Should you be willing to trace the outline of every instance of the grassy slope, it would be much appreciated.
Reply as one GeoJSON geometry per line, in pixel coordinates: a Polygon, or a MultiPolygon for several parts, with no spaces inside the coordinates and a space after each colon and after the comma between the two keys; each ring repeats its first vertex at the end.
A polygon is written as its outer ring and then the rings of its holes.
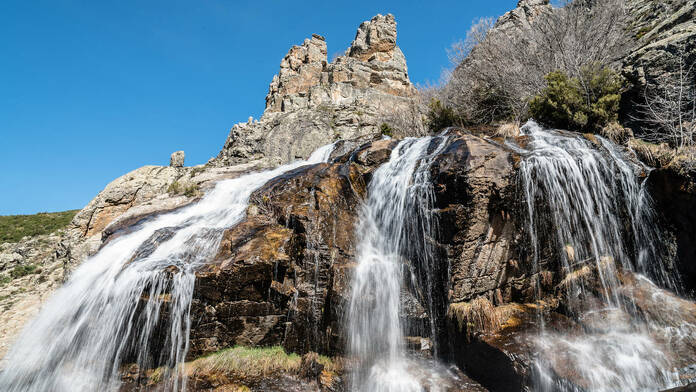
{"type": "Polygon", "coordinates": [[[68,211],[49,213],[40,213],[32,215],[20,215],[0,216],[0,243],[7,242],[16,242],[25,236],[32,236],[51,233],[68,225],[75,215],[80,210],[70,210],[68,211]]]}

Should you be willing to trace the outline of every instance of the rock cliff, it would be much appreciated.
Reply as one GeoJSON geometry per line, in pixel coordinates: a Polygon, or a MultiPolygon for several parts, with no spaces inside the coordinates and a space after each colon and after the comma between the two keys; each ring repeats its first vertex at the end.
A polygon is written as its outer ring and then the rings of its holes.
{"type": "MultiPolygon", "coordinates": [[[[218,164],[229,165],[260,159],[265,159],[277,164],[308,156],[315,149],[336,140],[367,139],[380,133],[381,123],[392,123],[399,118],[420,120],[416,105],[416,91],[409,79],[405,56],[396,44],[396,21],[392,15],[379,15],[361,24],[352,43],[343,56],[339,56],[329,63],[327,56],[326,42],[322,36],[314,34],[300,45],[292,47],[281,62],[279,73],[273,77],[266,99],[266,108],[260,119],[238,124],[233,127],[218,157],[218,164]]],[[[402,135],[415,133],[410,127],[398,130],[402,135]]]]}
{"type": "Polygon", "coordinates": [[[640,117],[636,110],[636,104],[643,104],[645,99],[643,95],[647,83],[656,83],[666,73],[675,72],[677,63],[681,57],[685,64],[694,64],[696,60],[696,0],[674,0],[657,2],[645,0],[628,0],[627,4],[631,22],[630,31],[636,43],[623,60],[623,74],[632,85],[630,89],[624,94],[623,100],[622,115],[627,120],[631,120],[634,116],[640,117]]]}

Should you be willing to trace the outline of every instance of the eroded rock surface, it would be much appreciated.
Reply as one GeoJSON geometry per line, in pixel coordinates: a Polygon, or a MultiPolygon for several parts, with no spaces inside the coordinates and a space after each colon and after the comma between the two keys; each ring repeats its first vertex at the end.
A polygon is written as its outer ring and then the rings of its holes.
{"type": "MultiPolygon", "coordinates": [[[[379,15],[361,24],[351,45],[344,54],[329,62],[327,58],[326,42],[322,36],[315,34],[301,45],[292,47],[280,63],[280,70],[270,83],[265,112],[260,119],[238,124],[233,127],[218,157],[218,164],[234,164],[256,159],[268,159],[277,164],[308,156],[315,149],[338,139],[347,140],[361,138],[367,140],[372,136],[380,134],[381,123],[391,123],[395,117],[413,118],[412,124],[416,124],[420,118],[416,106],[416,91],[409,79],[405,57],[396,44],[396,23],[393,15],[379,15]]],[[[410,128],[400,132],[412,132],[410,128]]]]}
{"type": "Polygon", "coordinates": [[[623,74],[631,85],[622,98],[622,114],[626,120],[633,120],[633,117],[641,118],[642,114],[638,112],[639,108],[636,104],[645,104],[645,99],[643,95],[647,84],[661,84],[660,79],[671,73],[677,73],[680,59],[687,65],[696,63],[696,0],[670,0],[666,1],[628,0],[627,5],[631,23],[629,27],[635,41],[633,47],[623,60],[623,74]]]}

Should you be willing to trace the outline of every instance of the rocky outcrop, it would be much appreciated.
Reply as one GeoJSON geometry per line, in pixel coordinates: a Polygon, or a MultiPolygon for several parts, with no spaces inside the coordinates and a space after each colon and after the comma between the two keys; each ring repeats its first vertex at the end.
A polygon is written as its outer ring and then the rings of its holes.
{"type": "Polygon", "coordinates": [[[515,29],[532,29],[532,23],[538,16],[552,11],[552,7],[549,0],[520,0],[518,3],[516,8],[507,12],[502,16],[497,19],[494,27],[497,31],[501,31],[505,33],[513,33],[515,29]]]}
{"type": "Polygon", "coordinates": [[[268,167],[258,162],[228,167],[216,167],[209,165],[201,165],[193,167],[166,166],[144,166],[120,177],[110,183],[74,217],[72,224],[87,237],[104,233],[105,237],[152,214],[170,211],[183,206],[197,199],[203,191],[213,186],[215,182],[227,178],[233,178],[252,170],[262,169],[268,167]]]}
{"type": "Polygon", "coordinates": [[[177,151],[173,153],[172,152],[170,159],[170,166],[173,167],[179,167],[179,168],[184,166],[185,156],[185,155],[184,151],[177,151]]]}
{"type": "Polygon", "coordinates": [[[100,244],[99,238],[85,238],[80,231],[68,227],[51,234],[25,238],[16,243],[0,243],[0,278],[8,279],[8,282],[0,281],[0,370],[3,366],[2,359],[26,323],[38,313],[44,301],[65,282],[71,271],[88,256],[96,252],[100,244]],[[22,271],[22,273],[12,273],[22,271]]]}
{"type": "MultiPolygon", "coordinates": [[[[259,120],[253,120],[235,125],[230,132],[216,163],[222,165],[235,164],[264,158],[277,164],[308,156],[315,149],[338,139],[368,139],[372,136],[380,134],[381,123],[394,123],[396,117],[412,118],[416,127],[421,118],[416,107],[416,91],[409,79],[405,57],[396,44],[396,23],[392,14],[376,16],[360,25],[354,41],[343,56],[339,56],[330,63],[327,58],[326,42],[322,36],[314,34],[301,45],[292,47],[281,62],[279,74],[275,75],[269,87],[264,114],[259,120]]],[[[412,126],[400,128],[401,133],[414,133],[412,126]]]]}
{"type": "MultiPolygon", "coordinates": [[[[636,41],[635,45],[623,59],[623,76],[631,83],[631,88],[625,92],[622,98],[622,115],[626,121],[632,121],[634,117],[641,118],[637,110],[636,104],[642,104],[646,101],[643,95],[647,84],[657,83],[667,74],[677,72],[680,56],[685,64],[694,64],[696,60],[696,0],[673,0],[656,2],[647,0],[627,0],[628,10],[631,21],[630,32],[636,41]]],[[[633,126],[639,127],[640,123],[633,121],[633,126]]]]}

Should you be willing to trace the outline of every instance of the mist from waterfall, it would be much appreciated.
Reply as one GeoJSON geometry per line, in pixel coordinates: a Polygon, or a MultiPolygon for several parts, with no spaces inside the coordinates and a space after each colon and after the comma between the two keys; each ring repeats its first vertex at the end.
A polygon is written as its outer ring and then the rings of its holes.
{"type": "MultiPolygon", "coordinates": [[[[540,316],[541,332],[537,340],[537,389],[543,391],[654,391],[678,384],[677,373],[670,357],[671,344],[683,333],[638,309],[635,296],[643,290],[651,296],[664,295],[670,298],[677,298],[653,284],[651,280],[671,289],[678,289],[678,281],[663,263],[660,234],[657,230],[650,199],[639,176],[649,170],[630,160],[618,146],[598,136],[585,137],[581,135],[545,130],[530,121],[522,129],[525,138],[524,145],[509,144],[523,156],[520,169],[520,184],[526,201],[528,230],[539,287],[549,263],[559,263],[559,270],[565,275],[556,288],[564,295],[567,305],[564,314],[582,324],[582,330],[560,334],[545,326],[540,316]],[[581,380],[581,385],[570,384],[557,369],[575,373],[574,380],[581,380]],[[542,247],[553,249],[553,260],[541,260],[542,247]],[[637,285],[644,281],[640,289],[629,289],[629,284],[637,285]]],[[[670,311],[666,300],[664,313],[670,311]]]]}
{"type": "MultiPolygon", "coordinates": [[[[404,347],[403,326],[400,317],[400,303],[404,273],[408,268],[409,263],[426,263],[430,260],[406,260],[407,257],[424,253],[411,249],[424,246],[423,236],[431,222],[421,217],[429,215],[432,208],[432,193],[429,169],[433,160],[447,144],[447,137],[426,137],[418,139],[406,138],[392,152],[389,160],[374,172],[368,187],[368,195],[361,211],[356,233],[359,242],[357,246],[357,263],[352,280],[348,318],[349,352],[358,362],[351,379],[352,389],[356,391],[391,392],[421,391],[423,382],[413,369],[420,367],[407,358],[404,347]]],[[[430,391],[440,390],[441,385],[436,381],[431,381],[430,391]]]]}
{"type": "Polygon", "coordinates": [[[316,150],[308,160],[291,163],[272,170],[248,174],[234,179],[220,181],[199,201],[187,207],[149,219],[110,241],[97,253],[75,270],[70,280],[44,304],[41,312],[24,330],[6,357],[7,366],[0,374],[0,390],[10,392],[116,391],[121,384],[119,369],[123,363],[136,363],[142,371],[163,365],[165,372],[162,387],[168,391],[186,390],[186,377],[180,377],[188,347],[191,322],[189,316],[196,270],[214,257],[224,231],[244,219],[250,194],[273,178],[296,167],[327,161],[334,145],[328,145],[316,150]]]}

